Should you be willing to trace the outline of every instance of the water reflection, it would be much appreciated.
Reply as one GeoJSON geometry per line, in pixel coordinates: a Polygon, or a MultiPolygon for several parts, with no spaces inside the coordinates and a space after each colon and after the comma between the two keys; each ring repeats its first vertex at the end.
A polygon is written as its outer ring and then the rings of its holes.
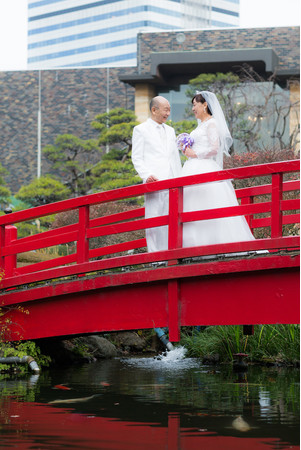
{"type": "Polygon", "coordinates": [[[70,369],[46,371],[34,379],[2,381],[0,443],[1,448],[28,448],[135,449],[190,449],[198,448],[249,449],[274,449],[299,448],[299,372],[295,369],[273,369],[250,367],[241,380],[229,367],[214,368],[201,365],[197,359],[187,359],[170,362],[148,358],[113,359],[112,360],[70,369]],[[68,386],[71,390],[53,389],[57,385],[68,386]],[[50,402],[60,400],[55,404],[50,402]]]}

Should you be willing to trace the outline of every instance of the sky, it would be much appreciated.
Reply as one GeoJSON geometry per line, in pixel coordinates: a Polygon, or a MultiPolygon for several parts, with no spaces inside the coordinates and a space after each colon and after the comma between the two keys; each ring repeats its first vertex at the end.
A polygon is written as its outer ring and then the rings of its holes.
{"type": "MultiPolygon", "coordinates": [[[[25,70],[27,57],[27,0],[0,0],[0,70],[25,70]]],[[[252,28],[257,27],[282,26],[293,26],[300,25],[300,0],[240,0],[240,27],[248,27],[252,28]]]]}

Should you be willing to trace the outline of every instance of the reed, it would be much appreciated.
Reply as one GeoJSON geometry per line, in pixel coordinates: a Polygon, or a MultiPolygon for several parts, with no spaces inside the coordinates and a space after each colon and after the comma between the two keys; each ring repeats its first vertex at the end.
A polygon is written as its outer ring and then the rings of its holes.
{"type": "Polygon", "coordinates": [[[228,362],[232,361],[234,353],[247,353],[249,360],[255,362],[277,362],[287,364],[296,364],[300,359],[300,326],[293,324],[282,325],[282,324],[275,325],[256,325],[254,328],[254,335],[244,336],[242,326],[237,325],[227,326],[210,326],[200,331],[195,328],[187,328],[183,329],[181,343],[188,349],[188,356],[195,357],[202,357],[215,354],[218,354],[221,361],[228,362]]]}

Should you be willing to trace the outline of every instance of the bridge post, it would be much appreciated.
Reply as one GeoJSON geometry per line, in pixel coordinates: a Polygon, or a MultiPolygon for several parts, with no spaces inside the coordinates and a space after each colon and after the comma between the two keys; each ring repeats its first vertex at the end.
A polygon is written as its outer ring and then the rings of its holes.
{"type": "Polygon", "coordinates": [[[283,196],[283,173],[276,173],[272,175],[272,196],[271,201],[272,199],[271,212],[271,238],[282,237],[282,219],[283,215],[281,209],[281,204],[283,196]]]}
{"type": "MultiPolygon", "coordinates": [[[[15,270],[17,266],[17,256],[15,255],[9,255],[4,257],[4,266],[5,278],[10,277],[14,275],[15,274],[15,270]]],[[[17,240],[17,230],[16,226],[11,225],[7,225],[5,228],[5,246],[9,245],[13,242],[17,240]]]]}
{"type": "Polygon", "coordinates": [[[180,334],[179,311],[179,288],[178,281],[179,280],[176,279],[168,281],[168,317],[169,339],[172,342],[180,342],[180,334]]]}
{"type": "MultiPolygon", "coordinates": [[[[176,188],[170,189],[169,194],[169,222],[168,245],[168,249],[174,249],[182,247],[183,237],[183,225],[180,219],[180,215],[183,211],[183,187],[176,188]]],[[[173,261],[169,261],[169,265],[173,265],[174,263],[173,261]]]]}
{"type": "MultiPolygon", "coordinates": [[[[13,242],[17,240],[17,227],[13,225],[7,225],[3,227],[1,225],[1,233],[0,237],[1,241],[1,248],[4,248],[8,246],[13,242]]],[[[17,267],[17,258],[16,254],[12,255],[8,255],[4,257],[1,257],[1,268],[3,269],[5,277],[10,277],[14,275],[17,267]]],[[[7,208],[4,211],[6,215],[13,212],[10,208],[7,208]]]]}
{"type": "MultiPolygon", "coordinates": [[[[170,189],[169,194],[169,225],[168,248],[170,249],[181,248],[183,239],[183,225],[180,219],[180,215],[183,211],[183,187],[170,189]]],[[[168,282],[168,317],[169,339],[173,342],[178,342],[180,339],[179,307],[179,289],[178,280],[176,279],[168,282]]],[[[170,260],[168,263],[169,266],[176,264],[176,261],[170,260]]]]}
{"type": "Polygon", "coordinates": [[[254,325],[243,325],[243,334],[246,335],[254,335],[254,325]]]}
{"type": "MultiPolygon", "coordinates": [[[[3,249],[5,245],[5,227],[6,226],[2,225],[0,227],[0,249],[3,249]]],[[[1,272],[5,272],[4,271],[4,266],[5,262],[4,257],[1,251],[0,260],[0,268],[1,272]]],[[[1,277],[1,273],[0,274],[0,279],[1,277]]]]}
{"type": "Polygon", "coordinates": [[[89,240],[87,237],[87,230],[89,226],[89,205],[79,207],[79,228],[77,246],[77,262],[80,263],[89,262],[89,240]]]}

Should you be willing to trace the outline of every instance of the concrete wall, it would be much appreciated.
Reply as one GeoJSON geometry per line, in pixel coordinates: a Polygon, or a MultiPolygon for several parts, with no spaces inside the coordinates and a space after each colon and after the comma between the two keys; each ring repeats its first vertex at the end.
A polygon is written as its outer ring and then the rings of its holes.
{"type": "Polygon", "coordinates": [[[209,29],[200,30],[184,31],[185,36],[185,40],[182,44],[177,41],[178,32],[141,33],[139,36],[138,57],[138,73],[150,72],[151,66],[151,56],[153,52],[157,53],[162,52],[187,52],[207,50],[208,51],[255,48],[273,48],[279,59],[279,69],[292,73],[293,70],[299,71],[300,65],[299,57],[300,49],[300,27],[272,27],[270,28],[240,28],[208,30],[209,29]]]}
{"type": "MultiPolygon", "coordinates": [[[[41,71],[41,149],[49,144],[53,144],[57,135],[69,133],[85,139],[98,137],[98,133],[90,126],[95,115],[106,112],[107,104],[107,69],[72,69],[70,70],[57,70],[41,71]]],[[[16,71],[14,72],[0,72],[0,87],[1,91],[0,114],[1,131],[0,148],[0,162],[11,174],[6,178],[10,188],[15,194],[22,185],[30,183],[37,175],[37,152],[39,81],[39,71],[16,71]]],[[[119,81],[120,69],[109,69],[109,108],[122,107],[134,110],[134,88],[119,81]]],[[[48,169],[46,162],[42,156],[42,175],[46,173],[48,169]]]]}

